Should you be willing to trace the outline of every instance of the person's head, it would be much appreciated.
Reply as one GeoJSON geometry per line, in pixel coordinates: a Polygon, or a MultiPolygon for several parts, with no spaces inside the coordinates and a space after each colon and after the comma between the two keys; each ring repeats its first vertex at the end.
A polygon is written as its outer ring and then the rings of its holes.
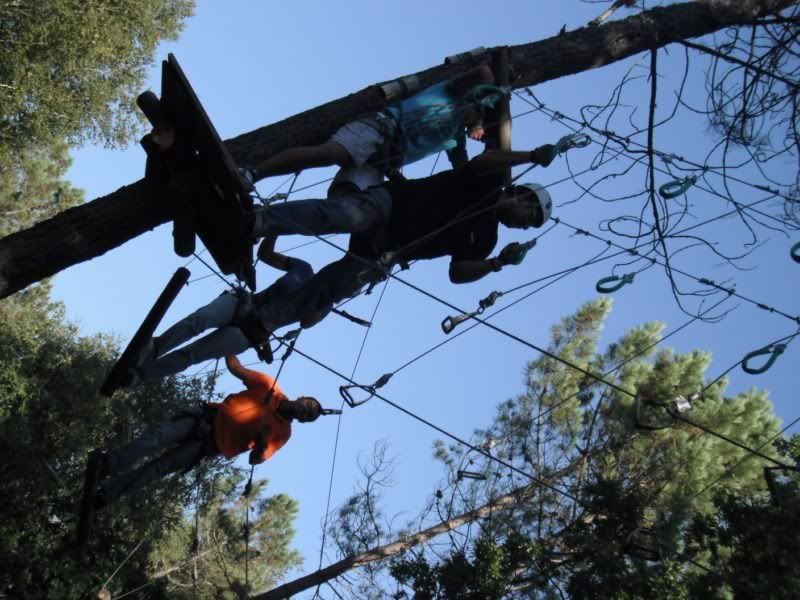
{"type": "Polygon", "coordinates": [[[322,413],[322,407],[318,400],[312,397],[306,397],[302,396],[294,400],[288,400],[284,403],[286,406],[282,412],[284,415],[303,423],[315,421],[322,413]]]}
{"type": "Polygon", "coordinates": [[[552,200],[547,190],[539,184],[533,183],[524,183],[510,186],[504,189],[500,195],[497,206],[497,216],[501,223],[507,227],[523,229],[530,227],[540,227],[549,219],[552,212],[552,200]]]}

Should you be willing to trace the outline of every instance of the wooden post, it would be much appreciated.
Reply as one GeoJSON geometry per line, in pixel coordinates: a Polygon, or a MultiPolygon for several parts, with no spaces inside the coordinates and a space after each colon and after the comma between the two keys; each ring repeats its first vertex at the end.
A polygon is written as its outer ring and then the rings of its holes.
{"type": "MultiPolygon", "coordinates": [[[[494,107],[486,111],[485,122],[487,140],[486,147],[490,149],[511,150],[511,126],[510,103],[508,98],[503,97],[494,107]]],[[[491,51],[491,66],[494,76],[496,85],[503,87],[509,86],[509,50],[507,46],[495,48],[491,51]]],[[[511,183],[511,169],[508,168],[505,175],[506,183],[511,183]]]]}

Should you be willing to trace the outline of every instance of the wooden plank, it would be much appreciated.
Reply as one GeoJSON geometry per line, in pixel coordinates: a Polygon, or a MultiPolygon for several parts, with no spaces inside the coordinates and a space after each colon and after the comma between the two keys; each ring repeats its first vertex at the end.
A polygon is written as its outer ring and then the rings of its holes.
{"type": "Polygon", "coordinates": [[[129,369],[135,365],[140,353],[152,336],[156,328],[163,318],[166,312],[188,280],[191,272],[184,267],[180,267],[173,275],[116,363],[111,370],[100,388],[100,393],[109,397],[119,388],[122,379],[129,369]]]}

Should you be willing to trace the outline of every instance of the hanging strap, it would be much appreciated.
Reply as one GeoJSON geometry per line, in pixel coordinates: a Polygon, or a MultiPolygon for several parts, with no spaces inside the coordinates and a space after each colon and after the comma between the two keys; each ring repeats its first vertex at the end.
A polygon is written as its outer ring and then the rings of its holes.
{"type": "Polygon", "coordinates": [[[752,352],[746,355],[742,361],[741,365],[743,370],[747,373],[752,375],[763,374],[771,368],[779,356],[786,350],[786,344],[774,344],[752,352]],[[755,358],[769,354],[769,358],[763,366],[757,368],[749,366],[749,362],[755,358]]]}
{"type": "Polygon", "coordinates": [[[633,283],[636,273],[630,273],[622,276],[610,276],[599,280],[596,284],[596,292],[605,294],[615,292],[617,291],[627,284],[633,283]],[[614,282],[619,282],[615,285],[611,286],[607,285],[614,282]]]}
{"type": "Polygon", "coordinates": [[[683,194],[696,183],[697,177],[693,176],[673,181],[662,185],[659,189],[659,194],[665,199],[673,199],[683,194]]]}

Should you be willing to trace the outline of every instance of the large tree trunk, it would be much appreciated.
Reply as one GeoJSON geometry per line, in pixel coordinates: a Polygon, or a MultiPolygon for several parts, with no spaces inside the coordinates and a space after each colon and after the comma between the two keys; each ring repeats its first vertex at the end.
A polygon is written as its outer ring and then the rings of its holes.
{"type": "MultiPolygon", "coordinates": [[[[619,21],[609,22],[599,27],[587,27],[533,43],[510,47],[510,62],[519,78],[513,85],[520,87],[536,84],[606,65],[655,47],[661,47],[677,40],[702,36],[726,27],[752,23],[757,18],[797,4],[800,0],[701,0],[652,9],[619,21]]],[[[111,194],[66,211],[35,226],[0,239],[0,299],[70,266],[101,255],[169,219],[167,208],[152,185],[141,180],[111,194]]],[[[253,164],[288,147],[318,143],[326,139],[338,126],[362,113],[382,106],[381,97],[376,87],[369,87],[359,92],[225,142],[238,164],[253,164]]],[[[424,87],[442,81],[452,76],[462,68],[458,65],[442,65],[417,73],[424,87]]]]}

